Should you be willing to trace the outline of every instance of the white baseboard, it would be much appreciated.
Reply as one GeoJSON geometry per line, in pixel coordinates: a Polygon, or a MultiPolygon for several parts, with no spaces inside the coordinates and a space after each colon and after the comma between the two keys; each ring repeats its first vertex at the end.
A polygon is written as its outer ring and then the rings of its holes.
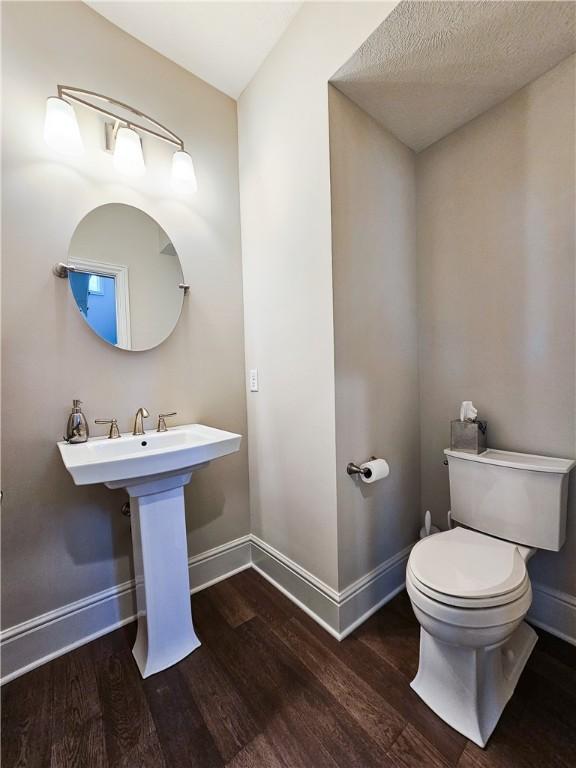
{"type": "MultiPolygon", "coordinates": [[[[251,566],[267,579],[337,639],[343,638],[403,588],[405,566],[409,548],[398,554],[341,592],[334,590],[287,557],[253,535],[248,535],[190,558],[189,567],[191,593],[196,592],[251,566]]],[[[4,683],[136,619],[135,584],[131,580],[11,627],[0,634],[0,649],[2,665],[2,676],[0,683],[4,683]]]]}
{"type": "Polygon", "coordinates": [[[528,622],[550,633],[571,644],[576,646],[576,597],[572,595],[538,584],[532,584],[533,601],[527,617],[528,622]]]}
{"type": "MultiPolygon", "coordinates": [[[[2,671],[0,685],[136,619],[135,583],[131,580],[124,583],[44,614],[9,628],[0,634],[0,648],[2,671]]],[[[250,536],[244,536],[189,559],[189,569],[191,592],[197,592],[250,566],[250,536]]]]}
{"type": "Polygon", "coordinates": [[[237,573],[249,567],[251,563],[250,535],[246,535],[200,554],[189,558],[189,570],[191,593],[193,594],[237,573]]]}
{"type": "Polygon", "coordinates": [[[252,567],[268,580],[314,619],[337,639],[341,640],[404,588],[406,564],[411,546],[393,556],[350,586],[339,592],[324,583],[287,557],[252,534],[252,567]]]}
{"type": "MultiPolygon", "coordinates": [[[[254,535],[247,535],[191,558],[189,564],[191,593],[196,592],[251,566],[336,638],[341,640],[404,588],[405,570],[410,547],[398,553],[356,582],[339,592],[327,585],[293,561],[254,535]]],[[[136,619],[134,581],[129,581],[9,628],[0,634],[0,649],[2,665],[2,684],[69,651],[136,619]]],[[[532,606],[528,615],[529,622],[576,646],[576,597],[534,583],[532,606]]]]}
{"type": "Polygon", "coordinates": [[[339,609],[338,592],[334,590],[277,550],[254,535],[251,535],[252,567],[315,620],[327,631],[339,640],[340,635],[338,617],[339,609]]]}
{"type": "Polygon", "coordinates": [[[352,632],[378,610],[404,589],[407,562],[412,544],[382,563],[375,569],[348,587],[340,593],[340,640],[352,632]]]}

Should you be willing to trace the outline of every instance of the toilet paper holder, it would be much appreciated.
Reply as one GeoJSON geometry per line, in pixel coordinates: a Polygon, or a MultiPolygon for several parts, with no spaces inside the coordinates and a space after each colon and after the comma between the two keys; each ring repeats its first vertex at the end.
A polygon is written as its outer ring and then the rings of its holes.
{"type": "MultiPolygon", "coordinates": [[[[358,465],[353,462],[349,462],[346,469],[348,475],[352,476],[358,474],[362,475],[369,478],[372,474],[371,468],[362,468],[358,465]]],[[[372,461],[376,460],[377,457],[371,456],[369,460],[372,461]]]]}

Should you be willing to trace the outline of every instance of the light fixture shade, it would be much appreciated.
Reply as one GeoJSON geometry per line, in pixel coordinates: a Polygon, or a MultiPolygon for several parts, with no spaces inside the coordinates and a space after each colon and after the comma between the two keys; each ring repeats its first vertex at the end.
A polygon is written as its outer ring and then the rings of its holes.
{"type": "Polygon", "coordinates": [[[120,127],[117,132],[116,137],[113,160],[115,168],[120,172],[129,176],[143,176],[146,170],[144,161],[140,137],[136,131],[127,127],[120,127]]]}
{"type": "Polygon", "coordinates": [[[80,155],[84,153],[84,148],[75,112],[71,104],[59,97],[48,97],[46,104],[46,109],[44,129],[44,137],[47,144],[53,149],[61,153],[72,155],[80,155]]]}
{"type": "Polygon", "coordinates": [[[172,181],[174,186],[181,191],[190,192],[192,193],[197,191],[197,181],[192,158],[189,153],[183,150],[179,150],[174,153],[172,161],[172,181]]]}

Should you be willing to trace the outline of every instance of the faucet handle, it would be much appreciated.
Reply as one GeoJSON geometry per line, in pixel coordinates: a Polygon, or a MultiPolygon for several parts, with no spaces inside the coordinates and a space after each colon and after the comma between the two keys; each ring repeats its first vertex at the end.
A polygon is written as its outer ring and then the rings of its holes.
{"type": "Polygon", "coordinates": [[[169,412],[171,413],[159,414],[158,419],[157,432],[164,432],[168,430],[166,425],[165,418],[177,415],[177,412],[169,412]]]}
{"type": "Polygon", "coordinates": [[[108,439],[113,439],[120,438],[120,433],[118,427],[116,418],[112,418],[110,419],[96,419],[95,422],[97,424],[110,424],[110,428],[109,432],[108,439]]]}

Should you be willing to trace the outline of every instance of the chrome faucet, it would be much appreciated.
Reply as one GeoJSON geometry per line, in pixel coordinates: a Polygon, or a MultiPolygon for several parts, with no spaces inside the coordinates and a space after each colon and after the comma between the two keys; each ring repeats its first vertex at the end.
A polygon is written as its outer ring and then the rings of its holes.
{"type": "Polygon", "coordinates": [[[165,419],[169,417],[177,415],[177,412],[171,412],[169,413],[159,414],[158,419],[157,432],[166,432],[167,430],[165,419]]]}
{"type": "Polygon", "coordinates": [[[134,423],[134,428],[132,434],[136,436],[146,434],[143,426],[143,418],[149,417],[149,413],[146,408],[140,407],[136,413],[134,423]]]}
{"type": "Polygon", "coordinates": [[[117,439],[121,437],[116,418],[112,418],[110,419],[96,419],[95,422],[97,424],[110,424],[108,439],[117,439]]]}

